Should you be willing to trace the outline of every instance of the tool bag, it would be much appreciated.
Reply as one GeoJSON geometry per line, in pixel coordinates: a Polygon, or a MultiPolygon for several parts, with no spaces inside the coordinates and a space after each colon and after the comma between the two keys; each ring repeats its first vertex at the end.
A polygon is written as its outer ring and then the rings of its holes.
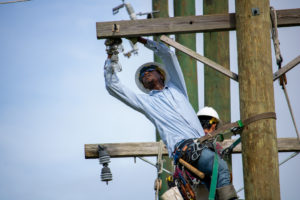
{"type": "Polygon", "coordinates": [[[162,200],[184,200],[178,188],[179,187],[173,186],[175,187],[172,187],[168,190],[161,196],[162,200]]]}

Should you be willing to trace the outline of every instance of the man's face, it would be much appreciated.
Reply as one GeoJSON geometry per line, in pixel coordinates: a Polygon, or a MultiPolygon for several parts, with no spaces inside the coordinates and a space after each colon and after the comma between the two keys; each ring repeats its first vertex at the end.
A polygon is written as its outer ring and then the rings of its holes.
{"type": "Polygon", "coordinates": [[[152,70],[154,71],[149,71],[145,72],[143,78],[142,77],[142,82],[145,88],[152,90],[153,89],[157,86],[155,85],[161,83],[163,84],[163,76],[156,70],[152,70]]]}

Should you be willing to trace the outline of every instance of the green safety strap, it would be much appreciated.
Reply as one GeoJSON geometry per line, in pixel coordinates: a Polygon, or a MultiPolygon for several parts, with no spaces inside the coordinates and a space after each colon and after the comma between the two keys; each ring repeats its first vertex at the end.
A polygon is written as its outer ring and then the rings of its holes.
{"type": "Polygon", "coordinates": [[[215,199],[216,189],[217,184],[218,172],[218,164],[219,166],[218,159],[218,155],[216,149],[215,151],[214,162],[213,167],[213,171],[212,175],[210,188],[209,195],[209,200],[213,200],[215,199]]]}
{"type": "Polygon", "coordinates": [[[236,140],[235,140],[231,146],[232,149],[236,147],[241,141],[241,137],[240,137],[236,140]]]}
{"type": "Polygon", "coordinates": [[[243,127],[244,125],[242,121],[240,120],[238,120],[237,123],[239,127],[243,127]]]}

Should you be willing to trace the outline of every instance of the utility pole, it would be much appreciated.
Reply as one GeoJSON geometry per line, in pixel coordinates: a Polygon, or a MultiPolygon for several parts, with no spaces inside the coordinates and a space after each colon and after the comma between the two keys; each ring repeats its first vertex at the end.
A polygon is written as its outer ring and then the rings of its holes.
{"type": "MultiPolygon", "coordinates": [[[[152,0],[152,10],[155,11],[160,11],[158,12],[153,13],[153,17],[156,18],[169,18],[169,11],[168,0],[152,0]]],[[[161,189],[159,192],[159,199],[161,199],[160,196],[169,189],[166,181],[166,179],[168,175],[167,173],[163,171],[160,176],[160,177],[162,180],[162,184],[161,189]]],[[[165,155],[163,158],[164,162],[163,163],[164,168],[168,170],[169,171],[173,171],[173,168],[172,159],[165,155]]],[[[154,61],[157,62],[162,63],[161,59],[158,56],[154,55],[154,61]]],[[[156,131],[156,141],[157,141],[161,140],[160,136],[157,130],[156,131]]],[[[159,40],[159,36],[155,36],[152,38],[156,41],[159,40]]]]}
{"type": "MultiPolygon", "coordinates": [[[[204,105],[212,107],[217,111],[221,120],[225,123],[231,122],[230,80],[229,78],[224,76],[218,72],[211,68],[205,65],[204,70],[204,105]]],[[[208,32],[204,33],[204,56],[212,60],[221,65],[225,68],[230,70],[230,64],[229,41],[229,31],[220,31],[218,32],[208,32]]],[[[228,14],[228,0],[219,1],[217,0],[203,0],[203,15],[218,14],[228,14]]],[[[231,155],[227,160],[228,167],[231,169],[232,168],[231,155]]],[[[225,136],[227,140],[230,136],[225,136]]]]}
{"type": "MultiPolygon", "coordinates": [[[[197,70],[197,65],[196,60],[189,56],[181,52],[176,50],[176,54],[184,76],[190,102],[197,113],[198,109],[198,91],[197,70]]],[[[175,17],[180,16],[194,16],[195,14],[195,1],[193,0],[174,0],[174,15],[175,17]]],[[[196,49],[196,37],[195,33],[188,33],[184,34],[175,34],[176,41],[181,44],[195,51],[196,49]]]]}
{"type": "MultiPolygon", "coordinates": [[[[270,6],[268,0],[247,0],[249,1],[236,0],[236,28],[238,56],[240,106],[241,120],[257,114],[265,112],[275,112],[274,99],[274,93],[272,71],[271,46],[270,33],[270,6]]],[[[278,151],[276,141],[276,125],[274,119],[259,120],[245,128],[241,136],[243,149],[242,148],[243,168],[245,191],[245,198],[249,200],[260,199],[269,199],[276,200],[280,199],[279,173],[278,164],[278,151]]]]}

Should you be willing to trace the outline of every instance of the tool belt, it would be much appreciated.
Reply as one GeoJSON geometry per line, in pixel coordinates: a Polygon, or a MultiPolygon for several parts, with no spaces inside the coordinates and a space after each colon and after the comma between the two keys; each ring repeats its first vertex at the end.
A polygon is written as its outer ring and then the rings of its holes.
{"type": "Polygon", "coordinates": [[[175,145],[174,152],[173,151],[174,164],[176,165],[178,164],[178,160],[181,158],[187,162],[192,164],[196,161],[198,160],[201,155],[201,153],[204,148],[208,148],[212,150],[213,151],[215,151],[213,144],[211,140],[207,140],[201,143],[196,139],[187,139],[179,142],[175,145]]]}

